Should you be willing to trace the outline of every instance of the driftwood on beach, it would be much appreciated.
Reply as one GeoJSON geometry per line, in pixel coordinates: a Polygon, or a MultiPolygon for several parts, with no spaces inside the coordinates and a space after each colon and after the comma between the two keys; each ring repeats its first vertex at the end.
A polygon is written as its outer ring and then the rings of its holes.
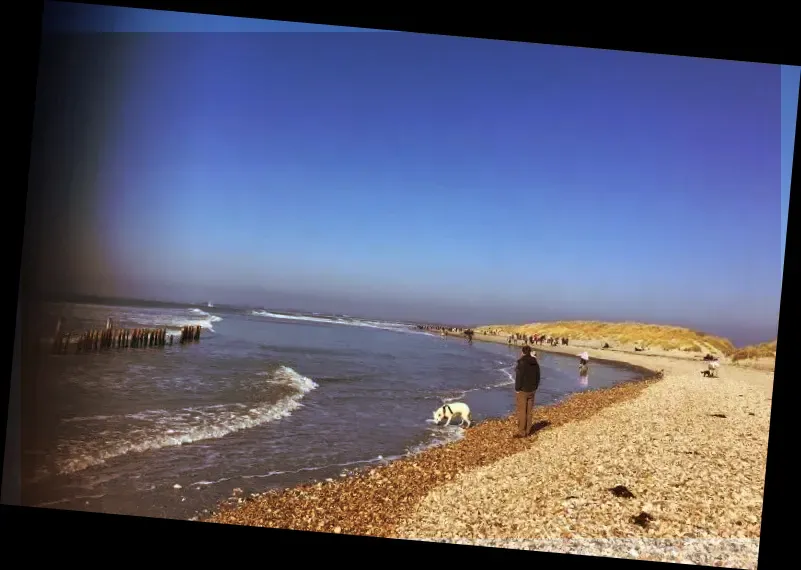
{"type": "MultiPolygon", "coordinates": [[[[61,331],[61,320],[57,326],[52,347],[52,352],[58,354],[69,354],[71,345],[75,346],[74,353],[97,352],[112,349],[125,349],[154,348],[172,346],[175,341],[175,335],[168,334],[166,328],[115,328],[109,319],[105,329],[94,329],[77,333],[73,332],[65,333],[61,331]]],[[[201,325],[182,327],[180,335],[177,340],[180,344],[200,341],[201,325]]]]}

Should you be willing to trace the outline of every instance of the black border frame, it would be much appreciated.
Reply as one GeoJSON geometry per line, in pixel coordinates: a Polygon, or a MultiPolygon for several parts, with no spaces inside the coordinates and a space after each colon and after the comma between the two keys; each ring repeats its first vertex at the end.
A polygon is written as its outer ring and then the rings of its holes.
{"type": "MultiPolygon", "coordinates": [[[[659,12],[655,5],[637,15],[628,9],[603,8],[603,15],[569,7],[571,22],[559,14],[557,5],[548,6],[550,21],[539,16],[545,12],[531,5],[528,19],[508,11],[495,20],[487,11],[475,8],[458,10],[445,7],[421,11],[427,22],[416,18],[414,6],[402,5],[394,12],[389,5],[369,13],[364,7],[334,10],[325,5],[305,6],[205,0],[156,0],[97,2],[88,3],[279,20],[487,38],[781,64],[800,65],[779,44],[774,48],[721,47],[729,40],[736,47],[760,40],[759,14],[746,13],[740,27],[736,26],[738,15],[715,10],[708,12],[713,20],[704,21],[704,13],[659,12]],[[603,23],[602,15],[609,17],[610,24],[603,23]]],[[[422,560],[422,565],[457,564],[465,556],[472,562],[616,565],[660,563],[411,541],[345,536],[277,529],[266,529],[1,505],[0,510],[5,546],[17,546],[24,538],[37,541],[34,554],[75,555],[85,560],[101,556],[101,549],[108,547],[118,556],[162,554],[172,549],[183,563],[191,559],[212,561],[212,549],[242,564],[245,554],[252,554],[264,565],[277,559],[278,550],[285,551],[297,561],[297,546],[319,549],[326,562],[339,558],[381,564],[389,558],[422,560]]],[[[775,376],[787,378],[774,384],[759,560],[759,565],[766,565],[787,547],[781,518],[783,499],[780,478],[791,470],[783,449],[792,445],[790,353],[778,352],[775,376]]],[[[25,25],[11,40],[22,45],[8,53],[7,68],[11,67],[21,100],[7,109],[22,118],[17,146],[7,145],[8,164],[23,176],[20,186],[26,189],[38,67],[43,0],[21,1],[16,11],[8,13],[14,28],[25,25]]],[[[782,292],[793,290],[792,281],[797,280],[793,259],[797,251],[795,226],[790,222],[798,217],[791,190],[800,184],[794,176],[791,185],[782,292]]],[[[18,224],[6,238],[6,262],[19,276],[26,202],[23,197],[19,214],[9,221],[18,224]]],[[[6,305],[12,341],[4,343],[10,362],[14,361],[18,290],[6,305]]],[[[794,344],[788,304],[782,303],[778,331],[781,346],[794,344]]],[[[783,29],[782,22],[793,18],[778,16],[763,20],[776,40],[792,39],[794,28],[783,29]]],[[[0,422],[5,432],[8,425],[9,390],[0,390],[0,422]]],[[[3,454],[3,487],[15,481],[3,454]]],[[[795,144],[793,173],[800,171],[801,152],[795,144]]],[[[796,143],[799,137],[801,112],[797,114],[796,143]]],[[[5,451],[6,437],[2,438],[0,450],[5,451]]],[[[7,186],[16,193],[17,184],[7,186]]]]}

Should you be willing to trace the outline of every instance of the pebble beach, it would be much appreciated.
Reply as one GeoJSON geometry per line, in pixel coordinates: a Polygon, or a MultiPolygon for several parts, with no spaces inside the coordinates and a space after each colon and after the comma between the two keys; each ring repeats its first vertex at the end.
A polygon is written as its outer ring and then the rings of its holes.
{"type": "MultiPolygon", "coordinates": [[[[234,498],[205,520],[212,522],[365,535],[756,569],[758,551],[773,376],[772,371],[723,364],[718,379],[700,376],[705,363],[688,359],[617,352],[613,360],[662,373],[621,385],[575,394],[557,404],[535,408],[535,434],[524,440],[514,440],[513,418],[486,421],[468,430],[461,441],[343,478],[259,495],[234,498]]],[[[574,346],[548,350],[576,354],[588,349],[574,346]]],[[[589,349],[591,360],[610,356],[602,350],[589,349]]]]}

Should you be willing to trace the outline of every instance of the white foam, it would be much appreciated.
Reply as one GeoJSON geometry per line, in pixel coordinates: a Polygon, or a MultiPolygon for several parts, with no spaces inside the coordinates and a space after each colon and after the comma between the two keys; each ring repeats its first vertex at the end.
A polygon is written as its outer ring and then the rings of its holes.
{"type": "Polygon", "coordinates": [[[123,322],[127,326],[139,326],[145,328],[167,328],[169,334],[179,334],[183,326],[199,326],[214,333],[213,323],[220,322],[223,318],[196,308],[190,309],[167,309],[143,307],[129,307],[104,305],[76,304],[64,306],[62,312],[66,317],[84,319],[88,317],[94,320],[103,321],[110,316],[117,323],[123,322]]]}
{"type": "Polygon", "coordinates": [[[512,366],[500,369],[500,371],[509,379],[499,383],[490,385],[483,388],[486,390],[508,386],[514,384],[515,379],[511,371],[512,370],[512,366]]]}
{"type": "Polygon", "coordinates": [[[407,451],[406,456],[412,456],[420,453],[428,449],[450,444],[465,438],[465,430],[457,425],[450,425],[446,427],[434,427],[428,428],[431,434],[428,442],[423,443],[410,447],[407,451]]]}
{"type": "Polygon", "coordinates": [[[295,315],[291,315],[280,313],[275,313],[263,310],[252,310],[251,315],[282,320],[289,320],[321,323],[326,324],[332,324],[373,328],[401,333],[419,334],[427,336],[437,336],[428,332],[415,330],[408,326],[400,323],[394,323],[378,321],[356,320],[348,320],[334,317],[328,318],[313,316],[295,315]]]}
{"type": "MultiPolygon", "coordinates": [[[[66,442],[61,449],[65,458],[56,462],[60,474],[73,473],[104,462],[110,459],[131,453],[140,453],[167,447],[187,444],[203,440],[219,438],[234,432],[244,430],[287,417],[295,410],[302,406],[301,401],[306,394],[319,386],[314,381],[285,366],[281,366],[272,376],[272,380],[294,388],[296,392],[276,402],[252,407],[243,412],[241,404],[207,406],[199,408],[186,408],[179,410],[147,410],[134,414],[129,414],[123,417],[149,422],[144,430],[135,430],[120,435],[119,439],[96,442],[66,442]]],[[[72,418],[64,421],[80,421],[82,418],[72,418]]],[[[83,420],[100,419],[96,416],[83,420]]]]}
{"type": "Polygon", "coordinates": [[[442,403],[451,403],[463,399],[467,394],[481,390],[490,390],[507,386],[514,384],[514,377],[511,371],[514,365],[499,369],[507,378],[507,380],[492,384],[475,388],[467,389],[459,392],[458,395],[441,398],[442,403]]]}
{"type": "Polygon", "coordinates": [[[449,426],[447,427],[437,427],[429,428],[430,435],[429,441],[407,448],[406,453],[385,457],[381,455],[369,459],[302,468],[294,470],[280,471],[276,470],[265,473],[221,478],[213,481],[203,480],[191,483],[190,487],[199,488],[206,487],[238,479],[257,479],[268,478],[280,475],[298,474],[336,468],[350,468],[377,464],[381,463],[385,464],[400,459],[416,455],[426,450],[458,441],[464,437],[464,430],[458,426],[449,426]]]}
{"type": "Polygon", "coordinates": [[[106,496],[105,494],[97,494],[93,495],[78,495],[74,497],[67,498],[51,501],[39,503],[35,506],[40,507],[45,507],[68,503],[69,502],[79,500],[96,499],[100,499],[106,496]]]}
{"type": "Polygon", "coordinates": [[[61,421],[65,423],[81,422],[98,421],[112,419],[116,416],[101,415],[92,416],[84,417],[80,416],[69,418],[62,419],[61,421]]]}

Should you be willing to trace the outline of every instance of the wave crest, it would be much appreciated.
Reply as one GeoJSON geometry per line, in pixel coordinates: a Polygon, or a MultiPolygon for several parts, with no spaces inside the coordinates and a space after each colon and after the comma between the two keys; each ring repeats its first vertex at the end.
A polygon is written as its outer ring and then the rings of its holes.
{"type": "Polygon", "coordinates": [[[118,423],[130,425],[132,421],[143,422],[144,426],[97,441],[70,441],[63,444],[59,451],[64,458],[55,462],[59,474],[70,474],[130,453],[141,453],[166,447],[182,445],[204,440],[220,438],[231,433],[251,428],[287,417],[302,405],[301,401],[307,394],[318,387],[316,382],[283,365],[269,375],[267,382],[280,384],[292,389],[292,393],[274,402],[250,406],[239,403],[207,406],[177,410],[146,410],[140,413],[121,416],[99,416],[67,419],[63,422],[95,422],[115,419],[118,423]]]}

